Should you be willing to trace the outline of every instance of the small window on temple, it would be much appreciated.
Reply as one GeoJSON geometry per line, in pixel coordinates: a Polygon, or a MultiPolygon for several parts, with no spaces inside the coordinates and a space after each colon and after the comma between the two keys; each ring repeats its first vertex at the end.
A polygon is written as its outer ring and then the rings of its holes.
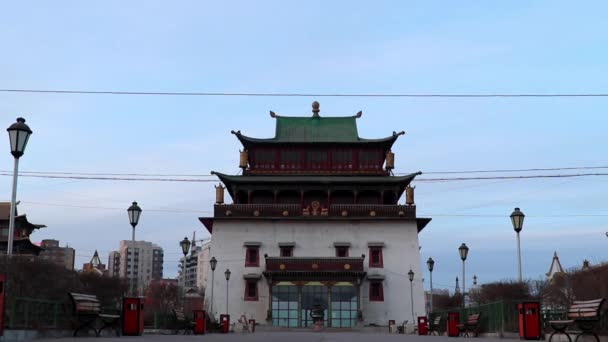
{"type": "Polygon", "coordinates": [[[335,247],[336,251],[336,257],[348,257],[348,253],[349,247],[347,246],[337,246],[335,247]]]}
{"type": "Polygon", "coordinates": [[[247,246],[246,251],[246,259],[245,266],[248,267],[258,267],[259,265],[259,247],[255,246],[247,246]]]}
{"type": "Polygon", "coordinates": [[[280,249],[280,256],[283,257],[292,257],[293,255],[293,246],[281,246],[280,249]]]}
{"type": "Polygon", "coordinates": [[[370,249],[369,256],[370,254],[369,263],[369,267],[372,268],[382,268],[383,266],[383,261],[382,248],[380,247],[370,247],[370,249]]]}
{"type": "Polygon", "coordinates": [[[369,296],[369,300],[372,301],[382,301],[384,300],[383,293],[383,285],[381,281],[372,281],[371,283],[370,281],[369,296]]]}
{"type": "Polygon", "coordinates": [[[246,282],[244,298],[245,301],[258,301],[258,295],[257,280],[251,280],[247,279],[246,282]]]}

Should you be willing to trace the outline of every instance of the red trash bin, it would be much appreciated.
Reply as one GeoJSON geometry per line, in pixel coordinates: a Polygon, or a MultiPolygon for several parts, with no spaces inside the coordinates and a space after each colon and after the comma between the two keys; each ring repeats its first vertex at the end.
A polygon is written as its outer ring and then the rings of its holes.
{"type": "Polygon", "coordinates": [[[220,317],[220,329],[221,333],[227,333],[229,332],[230,316],[231,315],[225,314],[221,314],[220,317]]]}
{"type": "Polygon", "coordinates": [[[205,334],[205,322],[206,318],[205,311],[201,310],[193,310],[194,332],[194,334],[205,334]]]}
{"type": "Polygon", "coordinates": [[[2,273],[0,273],[0,336],[2,336],[3,335],[4,317],[5,295],[6,283],[6,274],[2,273]]]}
{"type": "Polygon", "coordinates": [[[517,305],[518,311],[519,331],[519,335],[520,339],[533,340],[541,340],[540,307],[540,302],[523,302],[517,305]]]}
{"type": "Polygon", "coordinates": [[[447,327],[446,332],[447,330],[447,335],[450,337],[458,337],[459,335],[459,330],[457,325],[458,325],[460,320],[459,316],[459,312],[448,312],[447,327]]]}
{"type": "Polygon", "coordinates": [[[123,297],[122,324],[122,335],[138,336],[143,334],[144,324],[144,298],[138,297],[123,297]]]}
{"type": "Polygon", "coordinates": [[[428,320],[426,316],[420,316],[417,318],[418,328],[418,335],[427,335],[428,333],[428,320]]]}

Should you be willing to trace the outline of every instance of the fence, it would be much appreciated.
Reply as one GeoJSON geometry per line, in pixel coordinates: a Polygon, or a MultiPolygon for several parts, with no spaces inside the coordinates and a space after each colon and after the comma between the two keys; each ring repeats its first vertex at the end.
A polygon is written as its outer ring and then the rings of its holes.
{"type": "MultiPolygon", "coordinates": [[[[458,312],[460,317],[460,322],[464,323],[468,315],[479,313],[481,314],[478,327],[480,332],[485,333],[496,333],[500,335],[507,333],[518,333],[518,312],[517,305],[523,301],[498,301],[496,302],[462,308],[456,308],[445,310],[432,312],[430,315],[431,320],[438,316],[437,315],[441,316],[441,328],[445,330],[448,312],[458,312]]],[[[541,325],[544,332],[549,334],[552,330],[548,321],[566,319],[567,310],[550,310],[545,308],[541,308],[541,325]]],[[[603,314],[599,323],[599,333],[603,335],[608,335],[608,314],[603,314]]]]}
{"type": "Polygon", "coordinates": [[[10,304],[6,324],[9,329],[55,329],[66,326],[69,319],[62,302],[29,298],[22,297],[18,297],[13,299],[10,304]]]}
{"type": "Polygon", "coordinates": [[[496,333],[501,335],[507,332],[518,332],[518,316],[517,305],[521,302],[515,301],[499,301],[475,306],[469,306],[465,308],[455,308],[448,310],[436,311],[431,314],[431,320],[438,315],[442,316],[441,324],[444,328],[448,312],[458,312],[460,317],[460,322],[463,323],[466,321],[468,315],[480,313],[480,319],[478,325],[479,331],[485,333],[496,333]]]}

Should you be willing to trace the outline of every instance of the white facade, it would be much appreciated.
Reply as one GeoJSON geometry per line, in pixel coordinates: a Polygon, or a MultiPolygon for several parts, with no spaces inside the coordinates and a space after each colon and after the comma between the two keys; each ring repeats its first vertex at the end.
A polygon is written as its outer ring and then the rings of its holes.
{"type": "MultiPolygon", "coordinates": [[[[230,269],[228,313],[235,319],[243,315],[262,324],[266,322],[269,305],[269,285],[262,274],[265,269],[264,254],[274,258],[280,255],[279,243],[295,243],[293,257],[336,257],[334,243],[349,243],[349,257],[359,257],[365,254],[364,266],[367,276],[363,279],[360,289],[360,308],[363,318],[363,324],[387,325],[389,320],[415,322],[415,317],[425,315],[425,304],[419,249],[417,225],[415,220],[350,219],[334,220],[266,220],[262,219],[248,220],[228,220],[215,220],[213,227],[212,255],[218,260],[214,285],[213,310],[216,316],[226,312],[227,281],[224,276],[225,269],[230,269]],[[245,267],[245,241],[260,242],[259,252],[260,258],[259,267],[245,267]],[[383,301],[370,301],[368,276],[383,276],[383,301]],[[383,268],[369,268],[369,250],[368,243],[382,242],[383,268]],[[258,284],[258,301],[244,301],[246,283],[244,276],[261,275],[258,284]],[[408,274],[410,269],[414,272],[413,291],[413,311],[408,274]]],[[[206,287],[206,298],[210,299],[211,285],[206,287]]]]}
{"type": "Polygon", "coordinates": [[[120,260],[119,277],[128,279],[129,281],[136,280],[138,293],[143,293],[145,289],[153,279],[157,280],[162,279],[163,269],[163,249],[159,246],[150,242],[142,241],[121,240],[119,247],[120,260]]]}
{"type": "Polygon", "coordinates": [[[196,275],[196,287],[199,289],[204,290],[207,282],[207,275],[209,271],[209,267],[210,253],[211,242],[207,240],[203,245],[199,247],[201,249],[197,253],[198,259],[196,275]]]}

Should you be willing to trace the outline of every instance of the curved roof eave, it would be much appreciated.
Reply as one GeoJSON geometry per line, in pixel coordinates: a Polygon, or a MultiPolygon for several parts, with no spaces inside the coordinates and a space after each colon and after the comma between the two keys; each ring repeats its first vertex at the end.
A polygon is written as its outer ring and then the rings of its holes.
{"type": "Polygon", "coordinates": [[[390,144],[388,147],[390,148],[400,135],[406,134],[404,131],[394,132],[391,136],[375,139],[371,139],[359,138],[355,141],[334,141],[336,142],[328,141],[285,141],[274,138],[255,138],[244,135],[239,131],[232,130],[231,133],[237,137],[244,147],[249,147],[254,144],[283,144],[287,143],[292,144],[321,144],[325,143],[338,144],[390,144]]]}
{"type": "Polygon", "coordinates": [[[414,178],[422,173],[421,171],[403,176],[382,176],[378,177],[364,176],[302,176],[294,175],[260,176],[246,176],[238,175],[234,176],[225,174],[219,172],[211,171],[211,175],[216,175],[226,186],[229,183],[311,183],[349,183],[358,182],[371,184],[376,183],[406,183],[405,185],[409,184],[414,178]]]}

